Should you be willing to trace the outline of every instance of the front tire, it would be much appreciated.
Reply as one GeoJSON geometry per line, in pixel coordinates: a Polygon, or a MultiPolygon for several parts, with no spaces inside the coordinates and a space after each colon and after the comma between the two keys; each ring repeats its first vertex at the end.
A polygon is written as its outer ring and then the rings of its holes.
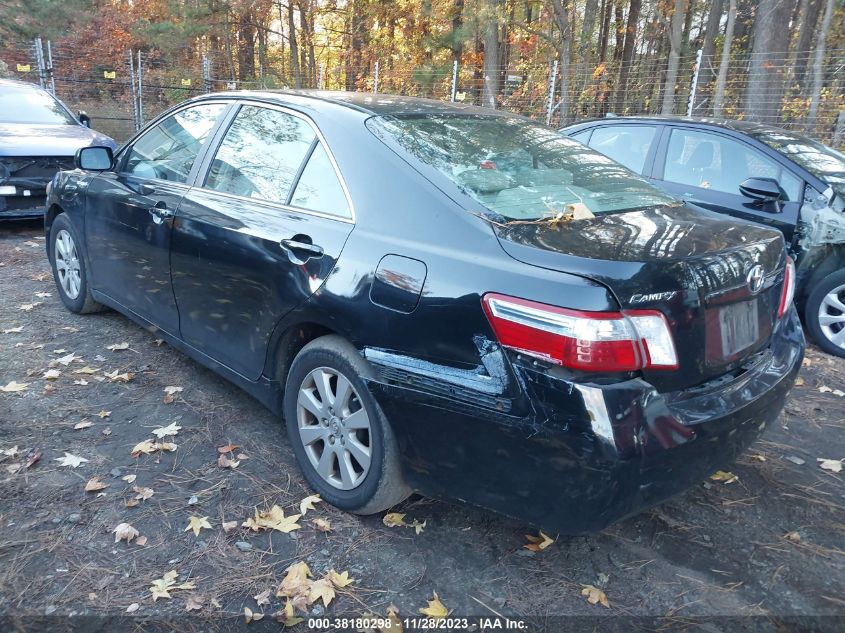
{"type": "Polygon", "coordinates": [[[403,480],[397,443],[389,423],[381,409],[369,391],[363,378],[372,376],[372,369],[349,342],[336,335],[327,335],[311,341],[301,350],[292,363],[286,382],[283,410],[289,438],[300,467],[308,483],[327,502],[343,510],[359,514],[373,514],[386,509],[405,499],[412,492],[403,480]]]}
{"type": "Polygon", "coordinates": [[[60,298],[69,311],[79,314],[83,314],[101,311],[106,308],[93,299],[88,282],[88,276],[80,237],[72,223],[65,214],[60,214],[54,220],[50,230],[50,259],[54,278],[60,298]]]}
{"type": "Polygon", "coordinates": [[[811,337],[820,348],[833,355],[845,357],[845,270],[838,270],[828,275],[815,284],[807,300],[804,313],[806,327],[811,337]]]}

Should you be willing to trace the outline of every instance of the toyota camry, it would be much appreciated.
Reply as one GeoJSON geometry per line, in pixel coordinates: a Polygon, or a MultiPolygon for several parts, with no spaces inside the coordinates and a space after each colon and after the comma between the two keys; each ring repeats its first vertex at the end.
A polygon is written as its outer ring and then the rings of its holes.
{"type": "Polygon", "coordinates": [[[591,532],[676,494],[732,462],[779,414],[802,361],[804,341],[792,303],[795,271],[777,231],[686,206],[605,156],[521,117],[468,106],[403,97],[321,92],[239,92],[203,95],[162,114],[113,155],[108,147],[85,147],[76,155],[76,169],[58,173],[49,187],[45,219],[48,253],[61,299],[73,313],[118,310],[201,363],[219,372],[281,416],[304,477],[325,500],[344,510],[364,514],[385,510],[415,491],[432,497],[471,503],[564,533],[591,532]]]}

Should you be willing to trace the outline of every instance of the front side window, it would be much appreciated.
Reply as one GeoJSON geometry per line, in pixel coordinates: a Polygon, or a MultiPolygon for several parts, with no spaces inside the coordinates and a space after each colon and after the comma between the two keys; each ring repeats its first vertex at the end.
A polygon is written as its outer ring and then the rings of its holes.
{"type": "Polygon", "coordinates": [[[740,195],[739,187],[747,178],[773,178],[780,184],[783,200],[798,201],[801,191],[801,181],[779,164],[745,144],[721,135],[686,129],[674,129],[671,134],[667,152],[664,174],[665,181],[702,188],[729,194],[740,195]]]}
{"type": "Polygon", "coordinates": [[[590,147],[606,155],[632,170],[638,173],[642,173],[648,153],[656,133],[656,127],[640,125],[624,125],[622,126],[603,126],[595,129],[589,143],[590,147]]]}
{"type": "Polygon", "coordinates": [[[273,109],[256,106],[243,106],[239,112],[223,139],[215,155],[205,184],[207,188],[231,194],[285,204],[300,167],[316,137],[315,133],[309,124],[301,118],[273,109]]]}
{"type": "Polygon", "coordinates": [[[367,124],[377,136],[388,135],[414,158],[438,170],[489,209],[509,219],[537,219],[556,216],[577,205],[593,214],[611,213],[679,203],[618,163],[580,143],[547,128],[516,117],[487,115],[441,114],[371,118],[367,124]]]}
{"type": "Polygon", "coordinates": [[[123,171],[142,178],[158,179],[181,183],[186,182],[200,149],[213,129],[218,118],[227,106],[223,104],[203,104],[184,109],[166,118],[149,130],[134,143],[128,154],[123,171]]]}

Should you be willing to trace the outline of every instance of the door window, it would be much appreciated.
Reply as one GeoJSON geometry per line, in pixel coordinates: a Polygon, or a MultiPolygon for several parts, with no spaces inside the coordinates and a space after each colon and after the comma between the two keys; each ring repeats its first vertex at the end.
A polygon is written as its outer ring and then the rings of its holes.
{"type": "Polygon", "coordinates": [[[606,155],[637,173],[642,173],[648,153],[656,133],[656,127],[641,125],[624,125],[620,126],[603,126],[595,128],[589,142],[589,146],[606,155]]]}
{"type": "Polygon", "coordinates": [[[669,141],[664,172],[664,180],[672,182],[741,196],[739,189],[741,183],[750,177],[773,178],[779,182],[784,200],[795,201],[799,199],[801,190],[801,181],[779,164],[748,145],[718,134],[685,129],[673,129],[669,141]]]}
{"type": "Polygon", "coordinates": [[[318,212],[347,218],[351,218],[351,214],[346,196],[337,174],[321,142],[315,148],[298,181],[291,200],[291,205],[318,212]]]}
{"type": "Polygon", "coordinates": [[[282,111],[256,106],[243,106],[223,139],[213,159],[205,185],[208,188],[227,193],[279,203],[286,203],[296,176],[316,137],[315,132],[305,120],[282,111]]]}
{"type": "Polygon", "coordinates": [[[192,106],[180,111],[166,118],[148,131],[133,144],[127,157],[123,171],[144,178],[165,180],[182,183],[186,182],[199,151],[213,129],[217,119],[227,106],[221,103],[192,106]]]}

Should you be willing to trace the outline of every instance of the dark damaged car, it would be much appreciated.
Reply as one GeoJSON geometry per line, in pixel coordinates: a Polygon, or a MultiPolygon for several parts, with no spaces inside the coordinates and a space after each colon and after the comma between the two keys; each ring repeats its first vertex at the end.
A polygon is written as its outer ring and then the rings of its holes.
{"type": "Polygon", "coordinates": [[[43,216],[46,186],[60,169],[72,169],[74,156],[77,149],[88,146],[107,146],[115,150],[118,146],[111,138],[90,129],[90,118],[83,112],[73,115],[65,105],[46,91],[32,84],[0,79],[0,220],[43,216]]]}
{"type": "Polygon", "coordinates": [[[53,182],[46,219],[48,251],[62,302],[74,313],[115,308],[237,384],[283,417],[294,452],[307,480],[325,500],[348,511],[373,514],[417,491],[441,499],[462,500],[565,533],[591,532],[676,494],[730,463],[778,416],[800,366],[805,346],[792,300],[794,273],[780,232],[686,207],[602,155],[525,119],[493,111],[423,100],[334,93],[252,93],[209,94],[166,112],[113,156],[105,147],[80,150],[77,170],[61,172],[53,182]]]}

